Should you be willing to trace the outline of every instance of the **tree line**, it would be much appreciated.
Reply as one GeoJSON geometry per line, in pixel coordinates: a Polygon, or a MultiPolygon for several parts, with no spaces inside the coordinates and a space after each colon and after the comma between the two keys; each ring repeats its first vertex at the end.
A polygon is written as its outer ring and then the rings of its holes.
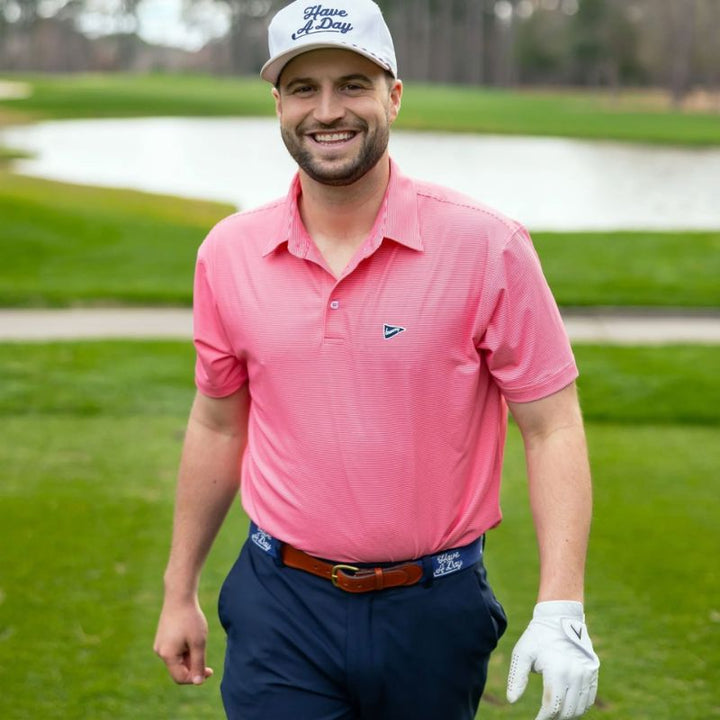
{"type": "MultiPolygon", "coordinates": [[[[678,104],[692,88],[720,89],[720,0],[379,0],[395,41],[401,77],[408,80],[489,86],[558,85],[617,88],[625,86],[666,86],[678,104]]],[[[226,17],[228,29],[223,37],[213,39],[195,53],[152,47],[138,39],[138,9],[144,0],[117,0],[104,5],[113,16],[115,32],[103,38],[89,39],[80,30],[83,14],[98,6],[91,0],[0,0],[0,70],[126,70],[157,69],[206,71],[221,74],[255,74],[266,58],[266,30],[269,19],[286,0],[182,0],[187,24],[201,22],[201,12],[212,8],[226,17]]]]}

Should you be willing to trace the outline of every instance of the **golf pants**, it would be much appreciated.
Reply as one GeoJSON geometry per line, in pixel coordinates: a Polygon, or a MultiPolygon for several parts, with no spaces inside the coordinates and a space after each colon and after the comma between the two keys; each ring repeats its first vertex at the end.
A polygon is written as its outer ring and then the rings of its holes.
{"type": "Polygon", "coordinates": [[[228,638],[221,692],[228,720],[473,720],[485,684],[489,657],[506,627],[505,615],[487,583],[483,562],[429,583],[358,594],[347,593],[333,586],[329,581],[276,563],[271,557],[247,541],[223,585],[219,599],[219,616],[228,638]]]}

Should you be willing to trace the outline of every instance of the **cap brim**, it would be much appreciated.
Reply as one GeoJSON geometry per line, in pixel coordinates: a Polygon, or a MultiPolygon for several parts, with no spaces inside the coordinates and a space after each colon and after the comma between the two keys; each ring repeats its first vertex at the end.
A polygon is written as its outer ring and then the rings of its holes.
{"type": "Polygon", "coordinates": [[[340,41],[336,41],[332,43],[323,43],[313,42],[298,46],[269,60],[262,68],[260,74],[261,78],[275,85],[283,69],[293,58],[310,51],[320,49],[343,49],[360,54],[395,76],[396,73],[390,64],[368,51],[350,43],[345,44],[340,41]]]}

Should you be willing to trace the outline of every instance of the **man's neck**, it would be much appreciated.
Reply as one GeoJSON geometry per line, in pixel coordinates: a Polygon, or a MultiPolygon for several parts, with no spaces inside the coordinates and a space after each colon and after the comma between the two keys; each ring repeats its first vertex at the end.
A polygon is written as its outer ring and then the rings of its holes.
{"type": "Polygon", "coordinates": [[[351,185],[335,187],[318,183],[301,171],[300,178],[302,193],[299,205],[300,213],[306,229],[335,274],[339,275],[372,229],[387,188],[390,172],[390,163],[387,154],[362,178],[351,185]]]}

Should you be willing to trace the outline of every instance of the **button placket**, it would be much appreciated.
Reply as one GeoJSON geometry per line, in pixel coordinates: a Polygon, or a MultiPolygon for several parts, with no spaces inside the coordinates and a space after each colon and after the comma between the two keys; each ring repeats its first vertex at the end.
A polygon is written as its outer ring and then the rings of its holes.
{"type": "Polygon", "coordinates": [[[324,337],[327,339],[339,340],[343,338],[345,333],[344,329],[345,323],[344,313],[342,312],[343,302],[338,292],[339,285],[341,281],[337,281],[330,290],[326,304],[324,337]]]}

